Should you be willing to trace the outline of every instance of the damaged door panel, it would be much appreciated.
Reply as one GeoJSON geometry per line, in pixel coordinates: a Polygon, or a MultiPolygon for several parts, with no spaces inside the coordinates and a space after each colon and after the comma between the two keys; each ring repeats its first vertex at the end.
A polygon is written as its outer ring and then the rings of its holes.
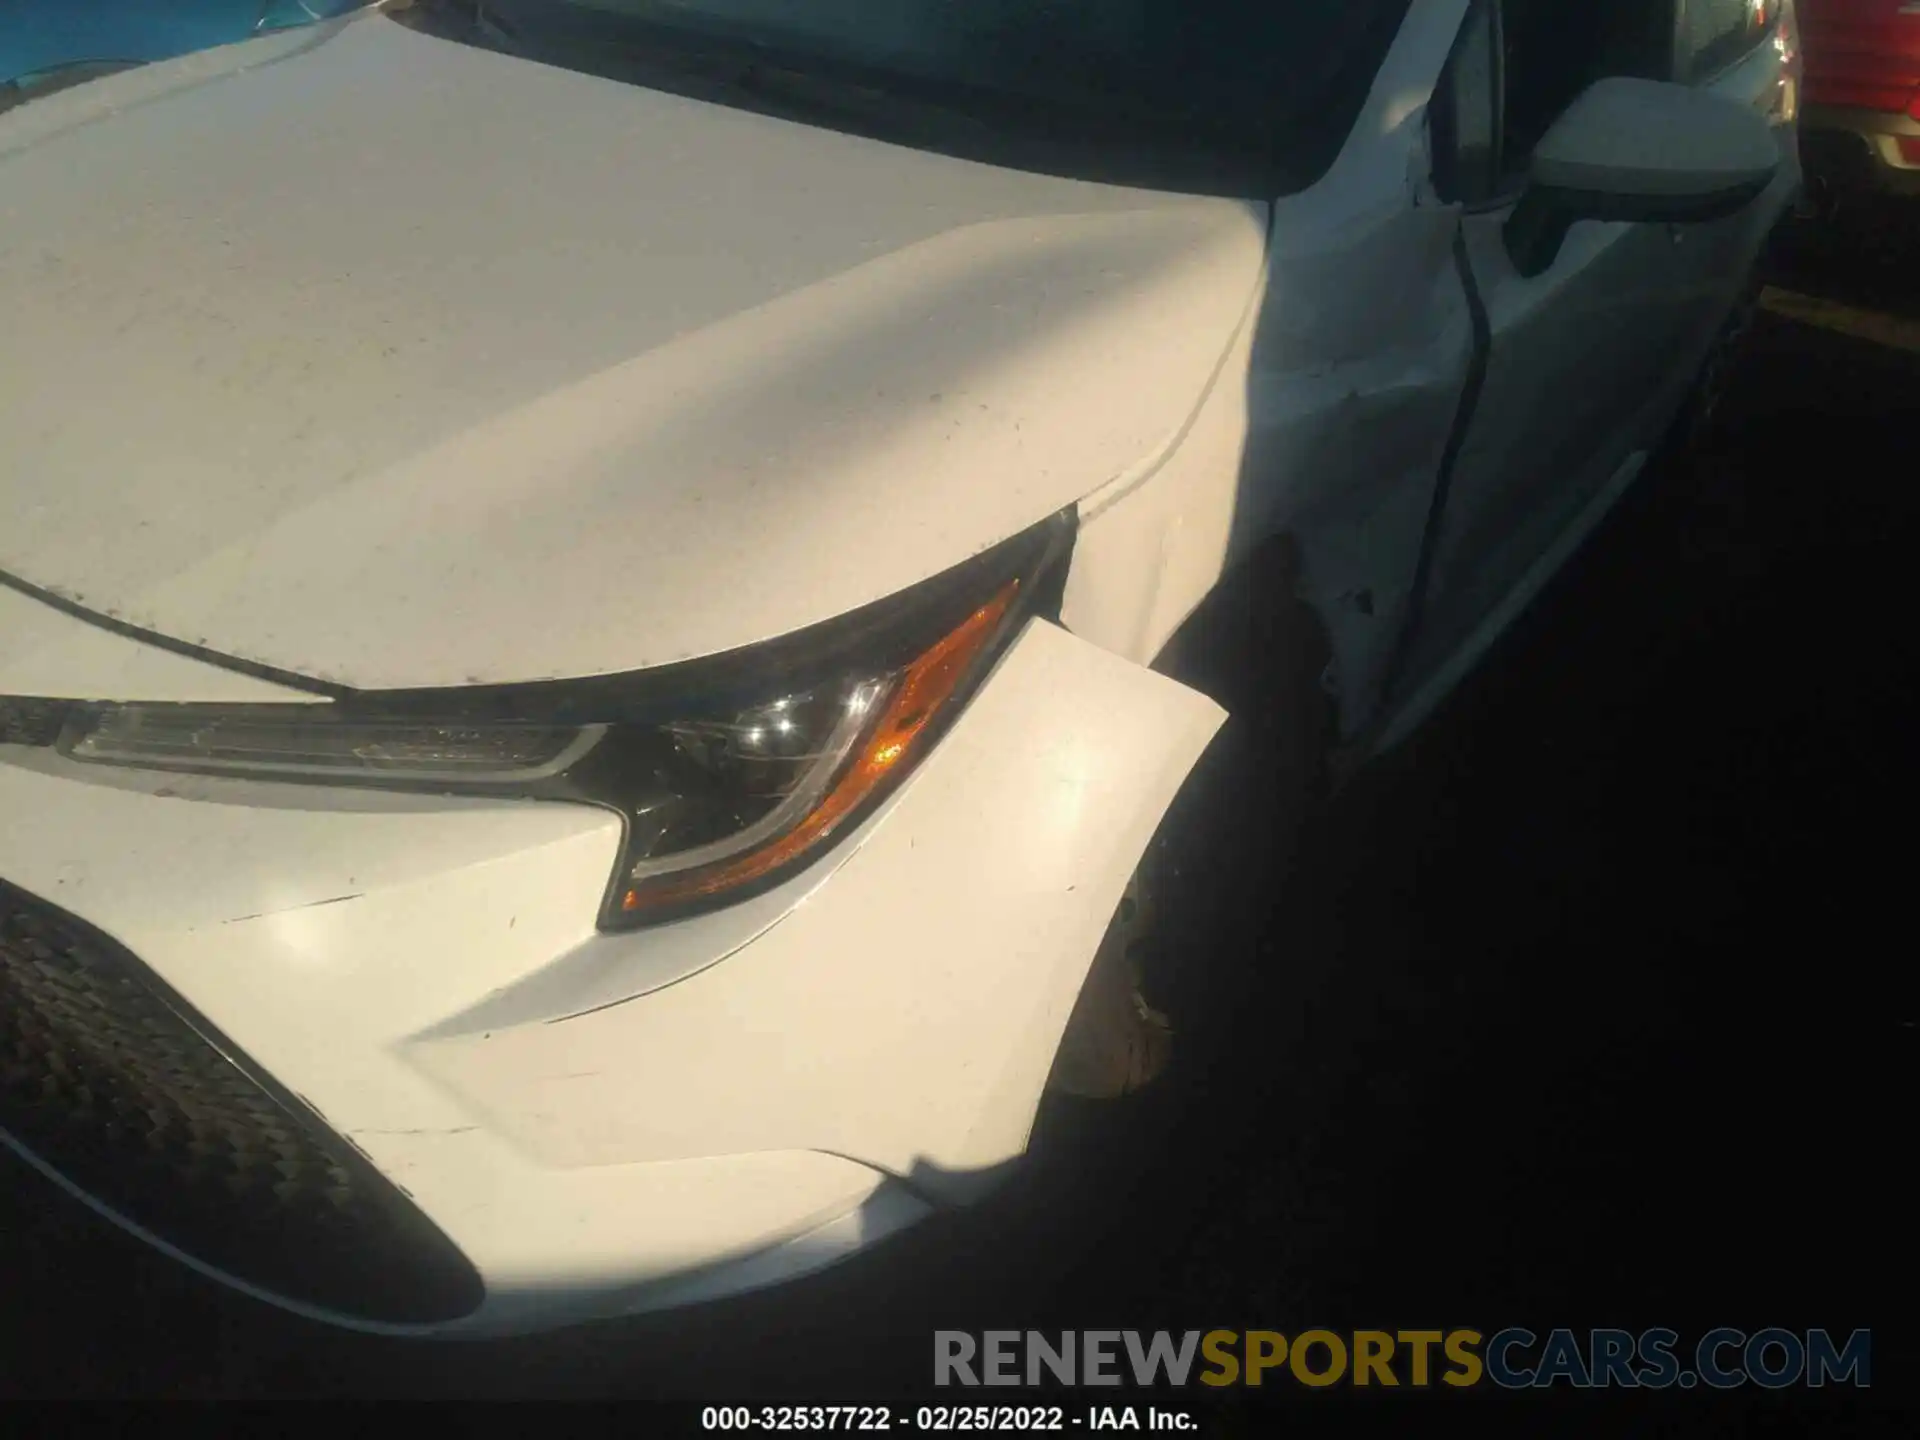
{"type": "Polygon", "coordinates": [[[1150,661],[1229,568],[1276,534],[1294,537],[1301,560],[1301,591],[1328,631],[1334,657],[1329,678],[1345,733],[1361,728],[1371,715],[1408,605],[1436,476],[1461,405],[1474,350],[1474,332],[1462,277],[1451,253],[1458,213],[1396,191],[1358,213],[1327,215],[1325,206],[1278,207],[1268,282],[1191,429],[1158,471],[1098,491],[1086,501],[1063,618],[1074,631],[1135,659],[1150,661]]]}
{"type": "Polygon", "coordinates": [[[1503,90],[1506,125],[1484,194],[1469,196],[1461,227],[1469,280],[1488,329],[1486,372],[1449,474],[1414,632],[1394,681],[1396,701],[1427,689],[1435,674],[1458,671],[1460,656],[1481,651],[1516,608],[1509,600],[1542,583],[1541,556],[1569,553],[1567,537],[1590,531],[1659,442],[1678,412],[1755,264],[1762,242],[1799,180],[1793,131],[1775,103],[1793,64],[1789,45],[1764,45],[1699,87],[1768,118],[1783,162],[1768,188],[1728,217],[1715,219],[1581,219],[1540,268],[1517,258],[1511,225],[1535,186],[1535,156],[1589,88],[1623,75],[1667,83],[1675,73],[1663,26],[1634,31],[1632,16],[1661,18],[1658,0],[1572,25],[1552,5],[1503,5],[1504,25],[1480,25],[1477,39],[1503,60],[1460,73],[1503,90]]]}

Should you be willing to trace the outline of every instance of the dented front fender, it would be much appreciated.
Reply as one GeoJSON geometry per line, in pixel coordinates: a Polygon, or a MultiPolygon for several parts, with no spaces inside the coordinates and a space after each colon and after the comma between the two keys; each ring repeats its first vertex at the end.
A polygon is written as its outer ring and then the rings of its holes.
{"type": "Polygon", "coordinates": [[[458,1094],[503,1136],[547,1164],[585,1167],[775,1149],[813,1149],[855,1158],[957,1199],[978,1176],[1021,1152],[1074,999],[1131,872],[1174,795],[1225,716],[1212,701],[1044,622],[1033,622],[906,790],[809,894],[749,944],[678,982],[571,1015],[551,992],[516,1016],[509,996],[406,1047],[406,1059],[458,1094]]]}

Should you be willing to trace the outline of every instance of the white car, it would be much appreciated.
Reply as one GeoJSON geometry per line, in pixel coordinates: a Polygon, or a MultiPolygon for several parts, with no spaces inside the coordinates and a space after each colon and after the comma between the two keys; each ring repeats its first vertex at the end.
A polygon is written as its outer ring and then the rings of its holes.
{"type": "Polygon", "coordinates": [[[1364,759],[1409,734],[1613,504],[1681,414],[1797,181],[1791,10],[1756,4],[1748,37],[1698,80],[1670,1],[1245,0],[420,0],[82,83],[0,116],[0,1129],[15,1152],[97,1210],[211,1277],[297,1312],[377,1332],[499,1334],[689,1302],[800,1275],[981,1192],[1023,1151],[1045,1087],[1124,1091],[1155,1064],[1159,1026],[1110,952],[1135,867],[1225,715],[1160,657],[1237,595],[1311,623],[1327,663],[1272,707],[1331,704],[1339,756],[1364,759]],[[1284,552],[1292,590],[1230,588],[1284,552]]]}

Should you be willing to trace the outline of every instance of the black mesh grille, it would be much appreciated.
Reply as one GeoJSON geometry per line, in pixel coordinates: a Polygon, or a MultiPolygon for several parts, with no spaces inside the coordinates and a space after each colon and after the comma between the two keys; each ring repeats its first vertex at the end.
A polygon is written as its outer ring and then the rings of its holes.
{"type": "Polygon", "coordinates": [[[295,1101],[276,1097],[215,1032],[182,1018],[187,1014],[124,949],[75,918],[0,882],[0,1127],[82,1190],[202,1262],[284,1297],[371,1320],[415,1323],[456,1318],[477,1306],[483,1290],[471,1265],[404,1197],[295,1101]]]}
{"type": "Polygon", "coordinates": [[[51,746],[58,739],[63,723],[72,706],[67,701],[17,697],[0,697],[0,744],[35,746],[51,746]]]}

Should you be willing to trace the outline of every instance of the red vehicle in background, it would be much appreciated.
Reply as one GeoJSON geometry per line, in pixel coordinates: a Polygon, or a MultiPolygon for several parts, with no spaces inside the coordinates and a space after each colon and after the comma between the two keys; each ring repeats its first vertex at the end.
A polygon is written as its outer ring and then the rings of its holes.
{"type": "Polygon", "coordinates": [[[1851,192],[1920,196],[1920,0],[1800,0],[1798,8],[1804,57],[1802,151],[1810,185],[1831,197],[1851,192]]]}

